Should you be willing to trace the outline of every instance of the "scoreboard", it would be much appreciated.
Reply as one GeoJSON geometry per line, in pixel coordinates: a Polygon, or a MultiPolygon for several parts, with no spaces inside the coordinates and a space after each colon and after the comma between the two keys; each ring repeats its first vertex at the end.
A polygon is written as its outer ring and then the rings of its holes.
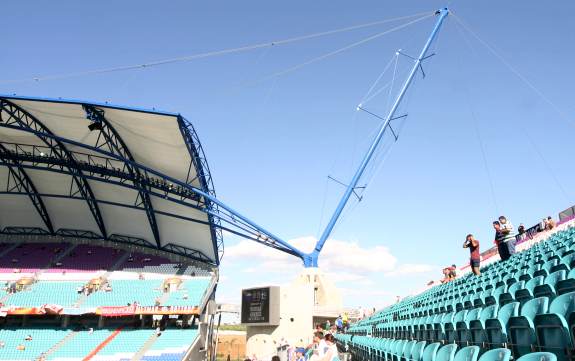
{"type": "Polygon", "coordinates": [[[279,325],[280,318],[279,311],[279,304],[280,288],[277,286],[266,287],[246,289],[242,289],[241,317],[241,324],[258,326],[279,325]]]}

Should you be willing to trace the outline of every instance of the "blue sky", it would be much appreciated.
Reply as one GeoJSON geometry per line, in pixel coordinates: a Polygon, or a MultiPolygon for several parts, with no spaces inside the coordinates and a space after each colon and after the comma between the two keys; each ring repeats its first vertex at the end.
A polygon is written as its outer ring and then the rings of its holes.
{"type": "MultiPolygon", "coordinates": [[[[23,1],[4,3],[1,25],[4,53],[0,60],[0,92],[23,95],[87,99],[180,112],[194,123],[205,148],[220,198],[285,239],[311,244],[334,207],[343,187],[325,181],[328,175],[348,181],[379,121],[354,109],[397,49],[416,55],[434,24],[432,18],[281,76],[268,76],[406,22],[401,21],[274,47],[139,70],[42,81],[6,82],[12,80],[133,64],[277,40],[428,11],[444,6],[441,1],[297,1],[283,2],[253,1],[235,2],[201,2],[101,1],[94,3],[71,1],[32,2],[23,1]]],[[[377,168],[361,203],[346,214],[333,235],[335,241],[320,262],[344,290],[346,305],[379,306],[438,277],[443,264],[465,264],[467,255],[460,247],[466,233],[474,233],[485,247],[492,244],[491,220],[503,213],[514,223],[532,224],[575,203],[575,192],[569,184],[575,175],[570,150],[575,129],[572,83],[575,79],[572,63],[575,3],[568,1],[476,2],[456,0],[449,7],[532,84],[531,88],[467,32],[464,37],[453,17],[444,25],[433,57],[425,64],[427,79],[417,81],[405,110],[410,114],[383,166],[377,168]],[[482,140],[489,177],[482,156],[478,133],[482,140]]],[[[255,284],[288,282],[300,269],[298,262],[261,250],[228,236],[219,292],[221,301],[239,302],[239,288],[255,284]]],[[[383,114],[388,100],[385,91],[367,105],[370,110],[383,114]]],[[[409,66],[407,57],[399,60],[400,73],[409,66]]]]}

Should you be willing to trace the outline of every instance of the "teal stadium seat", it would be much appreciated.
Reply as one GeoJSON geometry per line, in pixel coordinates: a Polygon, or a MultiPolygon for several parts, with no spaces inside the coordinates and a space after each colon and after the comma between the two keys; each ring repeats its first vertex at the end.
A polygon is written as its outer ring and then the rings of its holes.
{"type": "Polygon", "coordinates": [[[403,352],[400,358],[401,361],[408,361],[410,358],[414,348],[417,343],[417,341],[413,341],[413,340],[407,342],[403,350],[403,352]]]}
{"type": "Polygon", "coordinates": [[[477,361],[480,352],[480,348],[477,346],[468,346],[461,349],[456,353],[454,358],[453,361],[477,361]]]}
{"type": "Polygon", "coordinates": [[[509,341],[507,333],[507,328],[508,322],[511,317],[515,317],[519,315],[519,302],[511,302],[501,307],[498,312],[497,318],[490,318],[485,321],[485,331],[489,347],[505,347],[509,341]]]}
{"type": "Polygon", "coordinates": [[[529,354],[528,354],[521,357],[516,361],[557,361],[556,355],[552,353],[546,352],[534,352],[529,354]]]}
{"type": "Polygon", "coordinates": [[[423,352],[427,343],[425,342],[427,341],[420,341],[415,344],[415,345],[412,350],[412,352],[409,358],[409,361],[422,361],[423,359],[423,352]]]}
{"type": "Polygon", "coordinates": [[[515,296],[515,300],[519,302],[522,306],[528,301],[534,298],[533,292],[536,286],[542,285],[544,281],[544,276],[540,275],[535,277],[531,279],[526,283],[524,288],[516,291],[515,296]]]}
{"type": "Polygon", "coordinates": [[[439,348],[442,345],[438,342],[434,343],[432,343],[426,346],[423,352],[422,357],[422,361],[439,361],[435,359],[439,348]]]}
{"type": "Polygon", "coordinates": [[[468,345],[472,341],[470,329],[470,323],[473,321],[479,320],[482,308],[476,308],[469,311],[465,317],[463,321],[456,322],[456,342],[460,348],[468,345]]]}
{"type": "Polygon", "coordinates": [[[555,354],[559,361],[566,360],[572,346],[569,334],[569,329],[568,320],[575,309],[575,292],[571,292],[558,297],[550,304],[548,313],[544,314],[537,314],[535,317],[535,327],[538,345],[541,351],[551,352],[555,354]]]}
{"type": "Polygon", "coordinates": [[[517,290],[524,288],[526,282],[521,280],[511,285],[506,292],[500,295],[499,300],[500,305],[504,305],[508,303],[516,301],[515,300],[515,294],[517,290]]]}
{"type": "Polygon", "coordinates": [[[449,344],[440,348],[437,352],[436,356],[435,361],[454,361],[454,357],[458,347],[456,344],[449,344]]]}
{"type": "Polygon", "coordinates": [[[495,348],[484,353],[479,359],[479,361],[509,361],[511,356],[511,352],[509,349],[503,348],[495,348]]]}
{"type": "Polygon", "coordinates": [[[530,352],[535,351],[536,339],[534,324],[534,319],[537,314],[543,314],[547,312],[549,304],[548,303],[548,298],[544,297],[533,299],[527,302],[522,306],[520,316],[510,318],[507,326],[509,337],[511,341],[511,347],[514,358],[522,356],[530,352]]]}
{"type": "MultiPolygon", "coordinates": [[[[571,269],[573,270],[570,270],[566,278],[566,279],[558,281],[556,285],[555,286],[557,294],[560,295],[571,292],[575,291],[575,269],[571,269]]],[[[575,256],[575,252],[573,255],[575,256]]]]}
{"type": "Polygon", "coordinates": [[[499,305],[491,305],[482,309],[479,315],[479,318],[475,320],[469,320],[468,327],[471,340],[469,341],[474,345],[480,347],[485,347],[488,340],[487,335],[485,329],[485,324],[488,319],[495,319],[497,316],[499,305]]]}
{"type": "Polygon", "coordinates": [[[556,295],[556,284],[560,281],[566,279],[566,273],[563,269],[550,274],[546,277],[543,284],[535,287],[533,291],[535,297],[548,297],[551,301],[556,295]]]}

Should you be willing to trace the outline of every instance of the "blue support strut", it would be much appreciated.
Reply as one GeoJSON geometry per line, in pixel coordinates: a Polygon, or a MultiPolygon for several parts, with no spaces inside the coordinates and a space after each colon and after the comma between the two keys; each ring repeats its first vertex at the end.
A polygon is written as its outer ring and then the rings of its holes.
{"type": "Polygon", "coordinates": [[[450,12],[446,7],[435,12],[439,17],[429,37],[417,59],[415,59],[413,66],[398,96],[378,132],[369,149],[365,155],[360,165],[348,186],[330,220],[312,252],[304,257],[304,263],[305,267],[318,267],[318,256],[326,242],[353,192],[373,155],[377,149],[390,122],[402,101],[407,90],[412,82],[415,75],[422,62],[426,57],[427,52],[439,31],[444,20],[450,12]]]}

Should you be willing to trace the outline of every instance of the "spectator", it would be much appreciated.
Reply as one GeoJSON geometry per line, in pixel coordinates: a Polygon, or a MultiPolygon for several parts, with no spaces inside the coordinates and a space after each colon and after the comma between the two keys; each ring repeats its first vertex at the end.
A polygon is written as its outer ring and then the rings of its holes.
{"type": "Polygon", "coordinates": [[[555,222],[550,215],[547,219],[546,225],[546,229],[549,230],[551,230],[555,228],[556,227],[556,223],[555,222]]]}
{"type": "Polygon", "coordinates": [[[468,234],[462,248],[469,248],[470,254],[470,266],[473,272],[476,276],[480,276],[480,260],[479,241],[475,239],[472,234],[468,234]]]}
{"type": "Polygon", "coordinates": [[[505,235],[501,232],[501,224],[497,221],[493,221],[493,226],[495,230],[495,241],[501,260],[505,260],[509,259],[510,255],[509,255],[507,246],[504,242],[505,235]]]}
{"type": "Polygon", "coordinates": [[[325,325],[325,330],[328,331],[330,330],[331,324],[329,320],[330,319],[326,320],[325,325]]]}
{"type": "Polygon", "coordinates": [[[456,272],[457,269],[455,264],[453,264],[449,267],[448,268],[449,271],[448,276],[450,281],[455,279],[457,275],[456,272]]]}
{"type": "Polygon", "coordinates": [[[499,221],[501,225],[501,231],[504,236],[503,240],[507,249],[509,256],[508,258],[515,254],[515,246],[516,240],[514,232],[512,223],[507,220],[505,216],[500,216],[499,221]]]}
{"type": "MultiPolygon", "coordinates": [[[[302,347],[298,347],[297,349],[296,347],[295,361],[305,361],[304,355],[305,351],[306,350],[302,347]]],[[[278,356],[278,361],[279,361],[279,357],[278,356]]],[[[273,357],[272,360],[273,361],[273,357]]]]}
{"type": "Polygon", "coordinates": [[[328,334],[325,336],[325,340],[327,347],[325,354],[322,359],[322,361],[339,361],[339,356],[334,336],[332,334],[328,334]]]}
{"type": "Polygon", "coordinates": [[[347,312],[344,312],[343,318],[343,322],[344,332],[346,332],[348,327],[349,327],[349,316],[347,312]]]}
{"type": "Polygon", "coordinates": [[[547,228],[547,219],[545,218],[543,218],[539,225],[539,232],[544,232],[547,228]]]}
{"type": "Polygon", "coordinates": [[[449,268],[447,267],[445,268],[444,268],[442,272],[443,272],[443,279],[441,279],[440,283],[445,283],[450,281],[449,274],[449,268]]]}
{"type": "Polygon", "coordinates": [[[321,358],[324,356],[328,346],[325,341],[324,338],[323,332],[315,332],[314,337],[314,344],[316,345],[317,355],[321,358]]]}
{"type": "MultiPolygon", "coordinates": [[[[271,361],[280,361],[280,360],[279,356],[276,355],[272,356],[272,357],[271,361]]],[[[229,355],[228,356],[229,358],[229,355]]]]}
{"type": "Polygon", "coordinates": [[[341,315],[338,315],[338,317],[335,322],[335,325],[337,329],[337,332],[342,332],[343,328],[343,321],[341,315]]]}
{"type": "Polygon", "coordinates": [[[519,235],[523,235],[525,232],[525,228],[523,223],[522,222],[518,228],[518,233],[519,235]]]}

